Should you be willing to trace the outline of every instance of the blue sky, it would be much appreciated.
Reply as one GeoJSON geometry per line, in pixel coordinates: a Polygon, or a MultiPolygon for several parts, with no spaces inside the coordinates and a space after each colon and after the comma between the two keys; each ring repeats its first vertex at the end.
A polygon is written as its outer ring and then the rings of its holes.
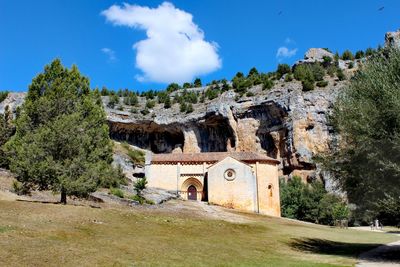
{"type": "Polygon", "coordinates": [[[76,64],[84,75],[89,76],[92,87],[104,85],[112,89],[126,88],[137,90],[160,89],[174,79],[181,82],[189,77],[200,76],[204,82],[225,77],[229,79],[238,71],[246,72],[254,66],[261,71],[273,71],[279,62],[292,63],[303,56],[309,47],[327,47],[334,51],[366,49],[383,43],[384,33],[400,28],[400,1],[395,0],[341,1],[317,1],[207,0],[175,0],[163,5],[163,1],[126,1],[130,6],[123,6],[123,2],[113,1],[80,0],[58,1],[48,0],[26,1],[0,0],[0,90],[26,91],[33,77],[43,70],[43,66],[58,56],[67,67],[76,64]],[[281,52],[277,58],[279,47],[281,52]]]}

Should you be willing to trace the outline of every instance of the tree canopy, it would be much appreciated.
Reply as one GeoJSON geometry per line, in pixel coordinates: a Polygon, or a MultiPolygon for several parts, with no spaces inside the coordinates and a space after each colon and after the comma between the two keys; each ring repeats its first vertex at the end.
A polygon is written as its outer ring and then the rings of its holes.
{"type": "Polygon", "coordinates": [[[92,93],[89,86],[89,79],[81,75],[76,65],[69,69],[62,66],[61,61],[57,59],[45,67],[44,72],[37,75],[32,81],[26,98],[19,115],[15,122],[17,132],[5,146],[10,162],[10,169],[17,175],[17,179],[26,187],[32,189],[48,189],[61,193],[61,202],[66,203],[66,195],[84,196],[93,191],[100,185],[117,183],[121,177],[111,166],[112,158],[112,147],[105,118],[105,113],[102,107],[99,94],[92,93]]]}
{"type": "MultiPolygon", "coordinates": [[[[323,159],[324,166],[336,179],[339,187],[347,193],[349,201],[356,204],[358,209],[363,215],[365,221],[378,217],[390,224],[399,223],[400,219],[400,119],[400,50],[393,48],[384,50],[372,56],[352,79],[349,85],[341,94],[335,106],[332,118],[333,125],[340,135],[340,140],[336,150],[323,159]],[[387,207],[397,205],[397,215],[388,215],[387,207]]],[[[390,210],[394,212],[396,208],[390,210]]]]}
{"type": "Polygon", "coordinates": [[[334,225],[335,220],[348,219],[349,215],[349,210],[346,204],[341,197],[332,193],[328,193],[321,182],[315,181],[309,184],[302,182],[300,177],[295,176],[287,182],[281,179],[280,184],[281,209],[283,217],[291,218],[300,220],[329,225],[334,225]]]}

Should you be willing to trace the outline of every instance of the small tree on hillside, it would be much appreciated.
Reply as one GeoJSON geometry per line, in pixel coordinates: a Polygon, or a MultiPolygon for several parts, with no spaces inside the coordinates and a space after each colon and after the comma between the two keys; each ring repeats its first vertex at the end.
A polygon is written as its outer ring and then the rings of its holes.
{"type": "Polygon", "coordinates": [[[138,178],[136,182],[134,184],[134,189],[139,197],[143,197],[142,194],[143,190],[146,189],[147,184],[148,182],[146,178],[147,177],[142,177],[144,178],[138,178]]]}
{"type": "Polygon", "coordinates": [[[15,128],[12,121],[12,114],[9,108],[9,106],[6,106],[4,115],[0,113],[0,167],[7,167],[8,163],[8,160],[2,146],[7,142],[14,133],[15,129],[15,128]]]}
{"type": "Polygon", "coordinates": [[[287,64],[279,64],[277,68],[276,74],[277,72],[277,78],[280,79],[284,74],[292,72],[291,71],[291,67],[287,64]]]}
{"type": "Polygon", "coordinates": [[[25,187],[42,190],[48,189],[61,193],[61,202],[66,203],[67,195],[84,196],[91,192],[95,191],[98,186],[105,183],[112,184],[118,183],[119,176],[111,166],[112,158],[112,144],[108,135],[108,129],[103,108],[96,97],[91,93],[88,78],[82,76],[76,66],[69,69],[63,67],[60,60],[56,59],[51,64],[46,66],[43,72],[33,79],[19,116],[16,121],[16,133],[5,147],[10,163],[10,169],[17,175],[18,179],[25,187]]]}
{"type": "Polygon", "coordinates": [[[194,81],[193,85],[195,86],[193,87],[202,87],[202,83],[200,78],[196,78],[194,81]]]}

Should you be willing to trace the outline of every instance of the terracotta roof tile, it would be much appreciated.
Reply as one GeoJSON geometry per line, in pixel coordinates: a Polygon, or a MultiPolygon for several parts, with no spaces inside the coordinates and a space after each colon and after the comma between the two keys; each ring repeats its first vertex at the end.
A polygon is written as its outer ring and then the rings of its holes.
{"type": "Polygon", "coordinates": [[[205,162],[212,162],[212,163],[220,161],[229,156],[243,162],[254,162],[258,161],[263,162],[268,162],[278,164],[280,163],[280,161],[262,154],[254,152],[207,152],[203,153],[197,153],[163,154],[153,154],[151,159],[151,163],[164,163],[168,162],[172,163],[177,162],[175,163],[182,162],[180,163],[196,162],[200,163],[205,162]]]}

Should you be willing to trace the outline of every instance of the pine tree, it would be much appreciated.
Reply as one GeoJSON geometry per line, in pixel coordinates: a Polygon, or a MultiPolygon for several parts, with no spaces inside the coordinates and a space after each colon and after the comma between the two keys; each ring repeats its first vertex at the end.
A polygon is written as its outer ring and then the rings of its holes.
{"type": "Polygon", "coordinates": [[[48,189],[61,193],[61,202],[65,204],[67,195],[86,196],[102,184],[117,184],[119,178],[111,165],[112,159],[112,144],[108,135],[108,128],[105,118],[105,112],[90,90],[88,78],[82,76],[76,66],[69,69],[63,67],[60,60],[56,59],[49,65],[45,66],[44,72],[39,74],[33,79],[19,116],[16,121],[16,132],[12,139],[5,146],[10,162],[10,168],[17,176],[19,181],[23,183],[24,187],[41,190],[48,189]]]}

